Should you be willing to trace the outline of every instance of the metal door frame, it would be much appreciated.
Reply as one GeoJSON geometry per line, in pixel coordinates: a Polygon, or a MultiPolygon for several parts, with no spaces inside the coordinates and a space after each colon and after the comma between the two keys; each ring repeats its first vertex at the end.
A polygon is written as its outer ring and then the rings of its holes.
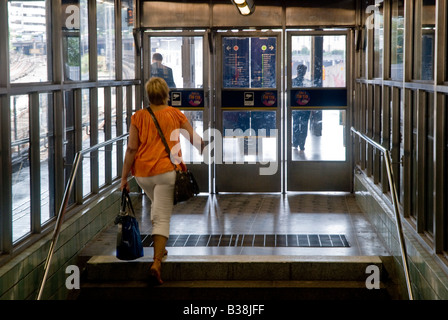
{"type": "Polygon", "coordinates": [[[283,121],[282,117],[283,111],[283,54],[284,50],[283,31],[265,31],[255,30],[251,31],[228,32],[230,31],[216,32],[214,35],[216,47],[215,60],[215,94],[216,98],[215,103],[215,128],[223,134],[223,111],[229,110],[242,111],[254,110],[259,111],[263,110],[276,112],[277,145],[277,163],[262,164],[258,162],[241,164],[235,163],[214,163],[214,192],[283,192],[283,168],[282,159],[283,121]],[[223,88],[223,52],[222,45],[224,37],[277,37],[276,72],[276,88],[223,88]],[[277,91],[277,108],[222,108],[222,92],[224,89],[230,91],[251,91],[255,92],[262,91],[277,91]],[[260,169],[270,167],[270,165],[277,168],[275,174],[269,175],[260,175],[260,169]]]}
{"type": "MultiPolygon", "coordinates": [[[[154,37],[202,37],[203,41],[203,58],[203,88],[179,88],[182,90],[186,90],[191,89],[200,91],[202,89],[204,96],[204,108],[184,108],[180,107],[179,109],[185,111],[203,111],[203,130],[206,131],[210,126],[211,112],[210,107],[211,103],[210,74],[210,68],[208,68],[212,63],[211,56],[209,52],[209,31],[205,30],[196,31],[192,30],[184,30],[177,32],[170,32],[151,30],[143,32],[142,61],[143,76],[142,87],[143,101],[147,101],[144,85],[149,78],[149,66],[151,63],[152,56],[151,51],[151,43],[150,39],[154,37]]],[[[186,163],[188,169],[193,172],[200,188],[201,192],[211,193],[212,179],[210,171],[209,156],[205,151],[203,154],[203,161],[200,163],[186,163]]]]}
{"type": "Polygon", "coordinates": [[[352,31],[348,30],[310,31],[300,31],[286,30],[286,84],[285,120],[285,137],[284,141],[285,157],[285,167],[286,191],[352,191],[353,187],[352,155],[351,139],[350,130],[352,114],[352,101],[350,93],[352,90],[352,80],[351,76],[353,66],[350,65],[353,49],[353,45],[350,40],[352,31]],[[292,63],[291,48],[292,37],[297,36],[333,36],[341,35],[346,37],[346,75],[347,105],[345,108],[337,107],[331,107],[309,108],[315,110],[346,110],[345,143],[346,141],[345,161],[292,161],[291,134],[291,126],[292,112],[290,95],[292,87],[292,63]]]}

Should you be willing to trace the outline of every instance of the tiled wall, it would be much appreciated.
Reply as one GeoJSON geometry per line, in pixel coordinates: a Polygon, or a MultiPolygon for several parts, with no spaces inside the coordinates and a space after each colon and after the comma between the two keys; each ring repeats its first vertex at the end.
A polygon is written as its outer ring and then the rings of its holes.
{"type": "MultiPolygon", "coordinates": [[[[65,272],[68,265],[77,265],[77,255],[84,246],[103,229],[112,223],[120,207],[121,193],[116,186],[111,188],[64,222],[57,244],[42,297],[42,300],[51,299],[66,299],[70,292],[66,288],[65,283],[69,274],[65,272]]],[[[43,276],[43,268],[48,252],[53,234],[51,233],[33,245],[4,265],[0,267],[0,300],[13,300],[36,299],[38,290],[43,276]]],[[[136,191],[136,185],[132,184],[132,191],[136,191]]]]}
{"type": "MultiPolygon", "coordinates": [[[[355,175],[355,190],[356,198],[361,207],[384,240],[391,255],[391,259],[385,258],[387,270],[394,275],[398,275],[398,278],[401,282],[401,291],[407,299],[407,291],[405,285],[405,280],[403,271],[401,254],[393,208],[390,201],[385,195],[380,193],[376,187],[372,185],[371,179],[366,178],[363,173],[355,175]]],[[[444,300],[448,300],[448,269],[440,262],[438,258],[420,243],[414,230],[404,222],[403,229],[408,257],[409,270],[413,291],[414,299],[423,300],[436,300],[440,299],[444,300]]]]}

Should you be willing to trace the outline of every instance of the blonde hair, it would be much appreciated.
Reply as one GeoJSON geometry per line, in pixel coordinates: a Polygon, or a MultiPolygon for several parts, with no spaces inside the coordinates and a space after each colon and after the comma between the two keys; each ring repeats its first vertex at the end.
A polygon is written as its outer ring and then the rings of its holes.
{"type": "Polygon", "coordinates": [[[146,82],[145,87],[148,97],[150,104],[157,105],[163,105],[168,103],[169,97],[169,88],[166,82],[163,78],[157,77],[152,77],[146,82]]]}

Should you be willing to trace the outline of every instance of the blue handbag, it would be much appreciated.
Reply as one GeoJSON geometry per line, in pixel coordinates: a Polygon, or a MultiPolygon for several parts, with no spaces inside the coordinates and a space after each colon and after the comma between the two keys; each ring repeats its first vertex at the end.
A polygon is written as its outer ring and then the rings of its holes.
{"type": "Polygon", "coordinates": [[[133,260],[141,257],[144,255],[142,242],[138,222],[136,218],[130,197],[126,189],[123,188],[120,212],[115,219],[115,224],[118,225],[117,243],[116,250],[116,257],[121,260],[133,260]]]}

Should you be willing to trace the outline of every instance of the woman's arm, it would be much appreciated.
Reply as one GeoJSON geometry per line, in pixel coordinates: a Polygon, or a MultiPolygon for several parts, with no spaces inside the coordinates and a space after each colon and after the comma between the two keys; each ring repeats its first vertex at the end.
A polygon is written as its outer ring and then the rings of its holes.
{"type": "Polygon", "coordinates": [[[125,188],[130,192],[130,188],[128,184],[127,179],[133,165],[136,153],[137,153],[139,144],[138,135],[138,130],[135,126],[131,124],[129,134],[129,138],[122,171],[121,185],[120,190],[124,190],[122,189],[125,188]]]}
{"type": "Polygon", "coordinates": [[[204,147],[205,147],[204,141],[202,139],[193,129],[193,128],[189,122],[188,120],[181,125],[181,128],[185,130],[185,131],[181,130],[181,132],[184,136],[185,138],[189,139],[190,142],[200,153],[202,155],[204,147]],[[188,137],[185,132],[186,131],[188,132],[188,137]]]}

